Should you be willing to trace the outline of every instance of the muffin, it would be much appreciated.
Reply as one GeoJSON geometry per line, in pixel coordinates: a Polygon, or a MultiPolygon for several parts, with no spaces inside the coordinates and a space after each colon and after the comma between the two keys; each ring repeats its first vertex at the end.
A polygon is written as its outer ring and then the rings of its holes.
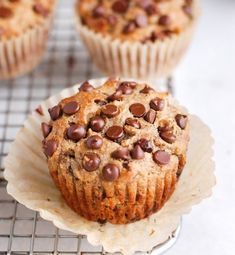
{"type": "Polygon", "coordinates": [[[44,138],[42,144],[43,151],[47,158],[50,173],[55,183],[60,190],[67,204],[77,213],[88,220],[102,223],[107,222],[114,224],[125,224],[140,220],[145,218],[161,209],[173,192],[186,162],[186,155],[189,138],[189,126],[187,114],[175,104],[172,98],[166,93],[157,92],[147,85],[130,81],[123,81],[110,79],[104,84],[96,89],[88,82],[83,83],[78,92],[74,96],[67,98],[48,110],[51,119],[49,123],[42,123],[42,133],[44,138]]]}
{"type": "Polygon", "coordinates": [[[96,0],[79,0],[75,5],[77,20],[77,28],[85,45],[88,49],[93,60],[99,69],[109,75],[114,75],[144,79],[150,78],[163,77],[170,75],[187,49],[192,37],[193,30],[198,14],[198,6],[196,0],[104,0],[100,1],[96,0]]]}
{"type": "Polygon", "coordinates": [[[6,79],[15,77],[26,73],[32,70],[39,63],[42,58],[46,43],[51,22],[56,0],[1,0],[0,3],[0,79],[6,79]]]}

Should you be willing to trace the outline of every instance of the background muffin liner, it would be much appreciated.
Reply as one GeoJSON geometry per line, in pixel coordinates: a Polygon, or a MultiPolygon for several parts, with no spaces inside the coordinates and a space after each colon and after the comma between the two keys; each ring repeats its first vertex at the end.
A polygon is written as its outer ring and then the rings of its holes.
{"type": "Polygon", "coordinates": [[[172,73],[186,51],[191,42],[196,22],[200,12],[199,6],[196,0],[194,6],[194,19],[188,27],[178,35],[173,35],[161,41],[157,41],[153,43],[149,42],[144,44],[139,42],[127,42],[129,41],[122,42],[118,39],[114,40],[109,36],[105,36],[100,33],[97,33],[93,31],[86,26],[81,24],[81,21],[77,13],[76,16],[76,27],[82,39],[90,54],[93,61],[99,69],[107,75],[117,75],[123,77],[130,77],[140,79],[149,79],[166,77],[172,73]]]}
{"type": "MultiPolygon", "coordinates": [[[[0,79],[7,79],[14,78],[21,75],[25,74],[32,70],[39,64],[42,59],[45,49],[48,37],[49,32],[51,25],[54,11],[45,19],[42,25],[38,25],[33,28],[29,29],[21,35],[12,38],[7,40],[0,40],[0,79]]],[[[56,4],[54,4],[54,9],[55,9],[56,4]]]]}
{"type": "MultiPolygon", "coordinates": [[[[42,152],[41,145],[42,135],[41,137],[40,122],[49,120],[47,109],[56,104],[63,98],[70,96],[77,92],[79,85],[66,89],[57,95],[50,98],[41,104],[43,111],[46,115],[42,116],[34,111],[25,122],[23,128],[19,131],[7,157],[5,163],[6,168],[4,173],[5,177],[8,181],[7,190],[15,199],[29,208],[40,212],[41,217],[54,223],[57,227],[80,234],[86,235],[90,243],[94,245],[103,245],[104,249],[109,252],[113,252],[120,251],[124,254],[131,254],[137,251],[146,251],[150,250],[155,246],[167,240],[170,235],[177,227],[183,214],[189,213],[193,205],[197,204],[203,199],[210,196],[212,192],[212,188],[215,184],[213,153],[213,141],[210,130],[197,116],[190,115],[191,127],[189,149],[187,155],[187,163],[173,194],[160,211],[146,219],[133,223],[125,225],[113,225],[109,223],[102,225],[95,222],[88,221],[78,215],[67,206],[59,191],[55,186],[48,169],[46,159],[42,152]]],[[[100,86],[106,80],[100,79],[89,81],[95,86],[100,86]]]]}

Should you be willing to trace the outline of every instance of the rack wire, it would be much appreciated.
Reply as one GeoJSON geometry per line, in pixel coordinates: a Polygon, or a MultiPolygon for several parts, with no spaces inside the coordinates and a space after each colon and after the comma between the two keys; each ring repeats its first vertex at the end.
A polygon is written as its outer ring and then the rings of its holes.
{"type": "MultiPolygon", "coordinates": [[[[53,224],[42,219],[38,213],[30,210],[20,204],[7,194],[6,189],[6,182],[3,176],[3,161],[8,152],[9,146],[23,122],[28,114],[38,106],[40,102],[64,88],[93,77],[101,77],[101,75],[90,62],[87,52],[83,47],[74,28],[73,21],[72,1],[60,0],[58,8],[55,17],[55,21],[48,44],[47,51],[43,61],[40,66],[28,75],[12,80],[0,82],[0,255],[31,254],[103,254],[105,253],[102,247],[93,247],[87,241],[85,236],[78,235],[56,228],[53,224]]],[[[169,92],[173,93],[172,80],[169,78],[164,84],[169,92]]],[[[167,243],[169,248],[174,241],[177,232],[172,234],[167,243]]],[[[157,250],[163,250],[167,248],[165,244],[157,250]]]]}

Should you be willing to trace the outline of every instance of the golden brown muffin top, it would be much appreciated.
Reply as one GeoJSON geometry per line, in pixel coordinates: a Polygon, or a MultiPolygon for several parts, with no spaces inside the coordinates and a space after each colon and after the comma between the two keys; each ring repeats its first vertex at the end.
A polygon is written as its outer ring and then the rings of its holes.
{"type": "Polygon", "coordinates": [[[50,123],[42,123],[43,139],[43,150],[47,157],[50,170],[59,172],[66,171],[76,179],[83,182],[88,182],[92,185],[100,186],[104,182],[126,183],[142,177],[143,171],[151,176],[162,175],[171,170],[177,170],[179,175],[185,163],[185,158],[189,137],[188,117],[181,109],[174,104],[170,96],[166,93],[157,92],[145,84],[141,84],[131,81],[124,81],[109,79],[104,85],[96,89],[88,82],[83,83],[78,93],[71,97],[62,100],[59,104],[48,110],[51,118],[50,123]]]}
{"type": "Polygon", "coordinates": [[[18,36],[27,31],[27,30],[43,23],[48,16],[53,11],[55,0],[0,0],[0,40],[4,40],[12,38],[18,36]]]}
{"type": "Polygon", "coordinates": [[[174,34],[177,34],[184,30],[191,23],[194,16],[194,0],[98,0],[81,0],[77,2],[77,11],[81,18],[82,23],[91,29],[104,35],[109,35],[115,39],[134,41],[139,41],[141,42],[161,40],[174,34]]]}

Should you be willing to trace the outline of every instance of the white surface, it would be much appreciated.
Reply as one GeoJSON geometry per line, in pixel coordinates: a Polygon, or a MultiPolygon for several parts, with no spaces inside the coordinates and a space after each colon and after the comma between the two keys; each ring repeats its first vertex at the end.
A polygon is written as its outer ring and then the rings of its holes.
{"type": "Polygon", "coordinates": [[[214,189],[214,195],[209,199],[204,201],[193,209],[192,213],[183,217],[183,225],[181,235],[177,243],[166,255],[180,254],[188,255],[230,255],[235,254],[235,164],[235,67],[235,0],[202,0],[203,13],[194,40],[193,44],[184,60],[180,66],[176,74],[176,96],[191,112],[199,115],[212,129],[215,140],[215,153],[217,185],[214,189]]]}

